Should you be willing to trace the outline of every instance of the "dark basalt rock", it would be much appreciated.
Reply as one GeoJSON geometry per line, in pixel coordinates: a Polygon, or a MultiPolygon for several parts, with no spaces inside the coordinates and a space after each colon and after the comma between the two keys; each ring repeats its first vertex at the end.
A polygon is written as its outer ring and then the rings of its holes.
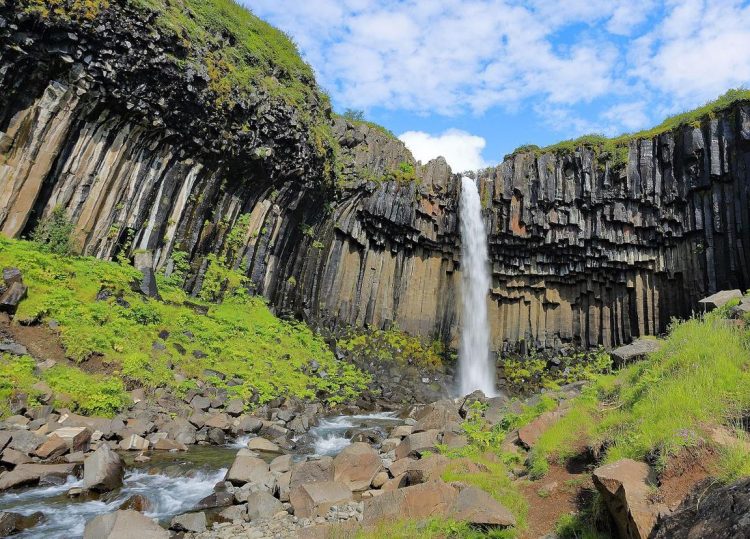
{"type": "Polygon", "coordinates": [[[658,522],[652,535],[653,539],[686,539],[694,537],[704,537],[714,539],[732,539],[750,537],[750,479],[745,479],[726,486],[718,486],[707,481],[697,485],[678,510],[658,522]]]}

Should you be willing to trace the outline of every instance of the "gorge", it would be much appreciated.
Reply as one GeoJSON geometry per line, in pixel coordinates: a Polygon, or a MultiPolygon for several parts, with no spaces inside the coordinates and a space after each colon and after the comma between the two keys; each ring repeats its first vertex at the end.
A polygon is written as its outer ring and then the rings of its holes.
{"type": "MultiPolygon", "coordinates": [[[[210,105],[215,89],[209,72],[177,69],[170,58],[187,54],[169,33],[151,34],[149,10],[116,2],[93,22],[34,18],[18,14],[15,1],[1,7],[0,112],[0,230],[11,238],[29,234],[40,218],[59,206],[73,219],[81,251],[108,259],[124,248],[150,251],[154,269],[170,268],[173,251],[187,252],[191,267],[185,286],[198,293],[211,255],[225,249],[232,229],[242,228],[233,263],[251,278],[256,293],[266,296],[276,308],[323,327],[398,325],[400,329],[457,347],[460,307],[455,299],[461,272],[457,213],[460,179],[441,159],[420,166],[400,141],[369,125],[326,116],[325,103],[312,96],[316,125],[290,107],[269,107],[260,90],[230,109],[210,105]],[[332,144],[309,134],[329,120],[337,148],[335,185],[330,181],[332,144]],[[414,172],[398,179],[399,166],[414,172]],[[147,82],[156,77],[164,82],[157,87],[147,82]]],[[[688,316],[702,296],[723,288],[747,288],[748,197],[747,162],[750,108],[741,101],[691,123],[632,138],[611,149],[584,141],[547,149],[520,151],[479,175],[480,192],[489,234],[492,280],[489,316],[492,350],[602,346],[613,347],[639,336],[663,332],[672,316],[688,316]]]]}

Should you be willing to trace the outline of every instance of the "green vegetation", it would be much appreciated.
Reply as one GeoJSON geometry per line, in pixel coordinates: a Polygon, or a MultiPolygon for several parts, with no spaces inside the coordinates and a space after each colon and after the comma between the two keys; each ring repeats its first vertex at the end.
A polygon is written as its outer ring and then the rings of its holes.
{"type": "Polygon", "coordinates": [[[389,138],[396,140],[398,140],[394,133],[383,126],[365,119],[364,110],[346,109],[344,113],[340,115],[343,118],[353,124],[366,126],[379,132],[389,138]]]}
{"type": "Polygon", "coordinates": [[[360,331],[354,330],[347,336],[338,341],[338,347],[356,357],[371,358],[380,362],[394,362],[398,364],[435,369],[441,367],[445,352],[441,341],[435,341],[427,346],[417,337],[412,336],[396,328],[385,330],[360,331]]]}
{"type": "Polygon", "coordinates": [[[38,376],[35,373],[35,362],[31,357],[23,356],[0,355],[0,416],[7,416],[10,412],[9,405],[14,395],[24,392],[28,397],[28,404],[32,405],[39,402],[39,398],[45,393],[45,386],[55,393],[55,406],[67,406],[74,411],[86,414],[112,416],[128,402],[122,381],[116,378],[86,373],[77,368],[58,364],[38,376]]]}
{"type": "Polygon", "coordinates": [[[110,410],[120,405],[112,379],[102,378],[102,386],[98,386],[89,379],[76,381],[76,376],[84,376],[88,361],[98,356],[109,375],[123,378],[128,384],[150,388],[165,387],[178,393],[191,388],[198,379],[208,380],[216,387],[225,387],[230,395],[262,403],[281,395],[323,399],[335,403],[353,398],[367,386],[368,377],[349,364],[337,362],[324,341],[303,324],[283,321],[275,317],[260,298],[248,296],[244,288],[226,288],[223,303],[213,304],[201,299],[188,298],[176,284],[174,275],[168,279],[159,275],[159,287],[163,300],[150,300],[133,291],[130,284],[141,276],[132,266],[84,257],[65,257],[41,251],[34,243],[0,239],[0,266],[18,266],[29,289],[29,297],[21,303],[16,316],[18,320],[57,320],[65,352],[79,367],[71,365],[62,377],[51,370],[46,381],[73,395],[75,387],[95,388],[88,399],[95,399],[97,393],[104,393],[102,403],[77,400],[80,410],[110,410]],[[313,375],[309,366],[313,358],[328,376],[313,375]],[[224,373],[227,379],[206,375],[206,369],[224,373]]]}
{"type": "MultiPolygon", "coordinates": [[[[592,387],[575,400],[571,410],[552,428],[543,434],[532,452],[531,467],[538,475],[544,473],[546,462],[553,458],[562,459],[576,453],[582,443],[592,447],[606,446],[605,462],[609,462],[624,458],[656,460],[658,466],[664,466],[669,458],[685,448],[710,443],[707,430],[716,425],[732,426],[740,424],[750,411],[750,358],[748,332],[726,324],[721,310],[703,318],[674,323],[662,349],[647,359],[623,370],[616,375],[600,376],[592,387]]],[[[749,475],[750,454],[738,444],[720,451],[717,474],[726,478],[749,475]]]]}
{"type": "Polygon", "coordinates": [[[43,218],[35,228],[32,234],[32,240],[38,244],[42,250],[60,255],[71,255],[74,251],[74,247],[72,237],[73,229],[73,225],[67,217],[63,207],[55,207],[49,217],[43,218]]]}
{"type": "Polygon", "coordinates": [[[508,539],[516,536],[513,529],[501,530],[491,530],[485,531],[475,528],[464,522],[459,522],[447,519],[432,518],[424,521],[414,521],[404,520],[393,522],[382,523],[374,527],[361,530],[352,536],[348,531],[337,534],[334,528],[330,537],[334,539],[392,539],[508,539]]]}
{"type": "Polygon", "coordinates": [[[560,356],[555,359],[559,362],[554,370],[550,369],[548,360],[535,350],[523,357],[509,357],[504,359],[502,363],[503,373],[509,388],[515,393],[534,393],[542,389],[557,389],[562,385],[584,380],[589,381],[602,374],[611,372],[612,362],[610,357],[602,347],[596,350],[579,352],[566,356],[560,356]]]}
{"type": "Polygon", "coordinates": [[[623,166],[627,160],[629,143],[637,140],[648,139],[684,126],[698,126],[703,122],[714,117],[720,112],[725,110],[742,101],[750,101],[750,90],[739,88],[729,90],[718,98],[696,109],[669,117],[655,127],[637,132],[624,134],[611,138],[598,134],[588,134],[575,139],[566,140],[546,147],[541,148],[535,145],[521,145],[505,158],[520,153],[532,152],[538,156],[545,153],[566,154],[572,153],[583,147],[594,150],[601,166],[607,161],[614,167],[623,166]]]}

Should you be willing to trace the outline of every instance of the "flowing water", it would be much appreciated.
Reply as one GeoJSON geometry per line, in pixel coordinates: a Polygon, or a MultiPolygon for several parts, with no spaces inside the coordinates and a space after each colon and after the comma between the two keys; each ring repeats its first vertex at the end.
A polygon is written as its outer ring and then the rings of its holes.
{"type": "MultiPolygon", "coordinates": [[[[132,495],[141,494],[149,500],[150,508],[146,515],[167,524],[173,516],[189,511],[202,499],[212,493],[215,485],[223,479],[239,448],[244,447],[252,436],[242,436],[224,447],[208,446],[192,446],[188,452],[150,452],[150,462],[139,464],[133,461],[134,453],[124,454],[127,469],[123,488],[98,500],[83,501],[69,498],[66,494],[71,488],[82,486],[82,481],[70,476],[64,484],[16,490],[0,494],[0,511],[11,511],[25,515],[41,511],[45,516],[44,522],[14,537],[21,539],[56,539],[63,537],[70,539],[82,537],[86,522],[96,516],[114,511],[132,495]]],[[[319,424],[300,438],[295,455],[301,458],[307,454],[334,456],[351,443],[350,439],[353,434],[365,430],[377,431],[383,438],[390,428],[403,423],[393,412],[366,415],[338,416],[321,419],[319,424]]]]}
{"type": "Polygon", "coordinates": [[[477,389],[481,390],[488,396],[495,396],[495,370],[490,357],[489,328],[487,312],[487,296],[490,286],[490,277],[486,230],[482,219],[480,195],[475,181],[467,177],[463,177],[459,208],[461,243],[461,261],[462,283],[461,291],[462,311],[462,324],[459,353],[458,390],[460,395],[465,395],[477,389]]]}

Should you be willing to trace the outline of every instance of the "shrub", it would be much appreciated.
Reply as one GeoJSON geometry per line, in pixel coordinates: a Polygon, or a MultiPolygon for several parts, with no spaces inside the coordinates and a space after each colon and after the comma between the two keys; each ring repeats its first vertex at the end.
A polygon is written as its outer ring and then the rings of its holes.
{"type": "Polygon", "coordinates": [[[60,255],[69,255],[73,253],[73,242],[72,238],[73,228],[73,224],[68,218],[64,208],[57,206],[52,211],[49,216],[42,219],[37,225],[32,233],[32,240],[38,244],[43,250],[60,255]]]}

